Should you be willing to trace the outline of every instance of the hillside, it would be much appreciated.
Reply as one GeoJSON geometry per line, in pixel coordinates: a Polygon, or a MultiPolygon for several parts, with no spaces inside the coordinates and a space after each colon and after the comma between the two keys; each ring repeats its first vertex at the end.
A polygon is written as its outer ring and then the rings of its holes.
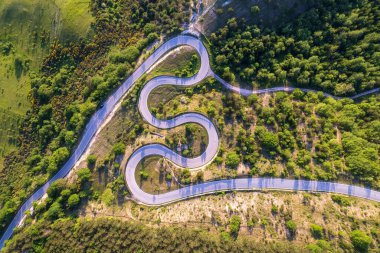
{"type": "Polygon", "coordinates": [[[0,223],[0,233],[12,238],[5,243],[4,252],[256,252],[376,252],[380,244],[379,216],[380,206],[380,97],[378,91],[358,97],[350,97],[379,87],[380,9],[376,0],[362,1],[333,0],[315,1],[290,0],[282,1],[233,0],[229,1],[153,0],[5,0],[0,6],[0,48],[0,158],[0,223]],[[195,24],[187,24],[198,8],[208,10],[195,24]],[[182,31],[194,27],[204,32],[198,37],[182,31]],[[246,187],[237,187],[239,180],[249,182],[246,187]],[[10,231],[18,221],[22,226],[10,231]],[[282,182],[274,187],[270,182],[282,182]]]}
{"type": "Polygon", "coordinates": [[[30,109],[31,103],[28,97],[31,90],[31,77],[36,73],[38,73],[44,58],[49,52],[51,43],[57,39],[63,43],[68,43],[76,41],[80,38],[85,38],[90,31],[90,25],[93,20],[90,12],[88,0],[50,1],[34,0],[30,1],[22,0],[4,0],[0,5],[0,45],[0,119],[2,123],[0,125],[0,159],[10,151],[15,149],[18,136],[18,127],[25,116],[26,111],[30,109]]]}
{"type": "MultiPolygon", "coordinates": [[[[0,218],[3,230],[5,228],[20,204],[35,190],[56,173],[66,160],[77,141],[87,121],[97,107],[109,94],[116,87],[129,75],[134,68],[138,57],[145,52],[145,48],[159,38],[159,34],[169,34],[180,31],[180,26],[186,18],[181,12],[185,13],[189,6],[186,1],[175,2],[163,1],[161,5],[140,4],[132,1],[126,1],[119,3],[110,1],[106,3],[95,1],[88,8],[95,14],[93,28],[94,35],[87,39],[77,40],[70,43],[55,41],[51,45],[41,65],[40,70],[31,80],[32,91],[29,98],[32,106],[20,128],[18,149],[5,157],[4,168],[0,172],[0,201],[1,205],[0,218]],[[169,8],[169,13],[161,9],[169,8]]],[[[61,7],[69,11],[73,8],[65,1],[61,7]]],[[[68,21],[75,22],[71,12],[66,15],[68,21]]]]}
{"type": "MultiPolygon", "coordinates": [[[[323,1],[290,22],[284,23],[273,29],[267,29],[254,25],[247,25],[244,21],[234,18],[230,19],[225,26],[211,35],[210,39],[215,56],[215,70],[224,78],[231,82],[241,86],[249,86],[253,88],[280,86],[284,85],[313,88],[324,91],[337,96],[348,96],[379,87],[378,75],[379,71],[379,20],[380,10],[375,1],[353,1],[348,4],[344,1],[333,1],[334,4],[327,4],[323,1]]],[[[252,15],[261,10],[256,6],[252,6],[252,15]]]]}

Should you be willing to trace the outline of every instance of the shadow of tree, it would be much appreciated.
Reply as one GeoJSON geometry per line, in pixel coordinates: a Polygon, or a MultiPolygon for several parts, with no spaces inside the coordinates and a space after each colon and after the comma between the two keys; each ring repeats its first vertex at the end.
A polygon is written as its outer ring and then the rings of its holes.
{"type": "Polygon", "coordinates": [[[17,80],[19,80],[24,71],[24,67],[22,59],[18,56],[15,59],[14,63],[15,67],[15,73],[17,80]]]}

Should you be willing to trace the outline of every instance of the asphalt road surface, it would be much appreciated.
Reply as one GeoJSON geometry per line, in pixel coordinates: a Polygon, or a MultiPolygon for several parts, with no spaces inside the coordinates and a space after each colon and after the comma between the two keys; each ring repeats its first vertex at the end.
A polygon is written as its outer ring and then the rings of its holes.
{"type": "MultiPolygon", "coordinates": [[[[184,158],[161,144],[152,144],[141,147],[134,152],[129,159],[125,169],[126,182],[134,198],[139,202],[149,205],[159,205],[218,191],[264,189],[318,191],[339,193],[368,199],[380,202],[380,192],[361,187],[341,184],[330,182],[295,180],[272,178],[246,178],[216,181],[186,187],[167,193],[156,195],[147,194],[138,187],[135,178],[135,170],[138,163],[145,157],[152,155],[159,155],[165,157],[179,166],[194,169],[201,167],[212,161],[218,151],[219,139],[214,125],[209,119],[199,113],[188,113],[180,115],[170,120],[158,120],[148,111],[147,101],[149,93],[155,88],[161,85],[172,85],[191,86],[208,76],[212,76],[222,83],[226,88],[245,96],[255,93],[290,91],[294,89],[290,87],[279,87],[268,89],[251,91],[232,86],[213,73],[210,67],[208,53],[201,40],[191,36],[181,35],[169,40],[161,46],[138,67],[128,79],[107,99],[103,105],[92,117],[88,123],[81,139],[73,154],[56,175],[30,196],[23,204],[2,236],[0,243],[0,248],[4,247],[4,242],[11,237],[14,229],[22,220],[25,212],[31,208],[34,201],[39,200],[46,192],[51,183],[66,176],[85,152],[100,126],[101,126],[120,100],[138,79],[164,55],[172,49],[182,45],[188,45],[196,49],[201,58],[201,67],[197,74],[189,78],[180,78],[165,76],[157,77],[148,82],[142,91],[139,100],[139,111],[147,122],[159,128],[172,128],[182,124],[193,122],[201,125],[207,130],[209,137],[209,145],[201,156],[194,158],[184,158]]],[[[377,92],[378,88],[353,97],[355,98],[377,92]]],[[[307,89],[303,91],[313,91],[307,89]]]]}

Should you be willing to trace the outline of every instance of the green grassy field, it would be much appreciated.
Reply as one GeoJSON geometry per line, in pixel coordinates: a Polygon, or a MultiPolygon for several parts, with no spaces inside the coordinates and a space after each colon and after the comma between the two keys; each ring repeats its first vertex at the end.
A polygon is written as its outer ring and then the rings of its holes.
{"type": "Polygon", "coordinates": [[[48,52],[50,47],[50,43],[54,38],[58,38],[62,42],[72,41],[89,34],[92,18],[89,7],[90,0],[4,0],[0,2],[0,115],[0,165],[1,163],[1,157],[9,151],[15,148],[15,140],[17,137],[17,124],[31,106],[27,98],[30,91],[30,74],[38,71],[44,58],[48,52]]]}

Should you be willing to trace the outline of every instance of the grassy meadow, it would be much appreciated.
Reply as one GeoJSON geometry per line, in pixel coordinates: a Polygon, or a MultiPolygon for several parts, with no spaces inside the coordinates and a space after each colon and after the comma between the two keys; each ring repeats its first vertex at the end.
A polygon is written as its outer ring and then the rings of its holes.
{"type": "Polygon", "coordinates": [[[90,0],[4,0],[0,2],[0,122],[0,163],[3,156],[10,151],[16,148],[17,130],[17,126],[27,111],[31,107],[27,97],[31,89],[30,80],[34,73],[38,72],[44,58],[48,54],[51,42],[57,38],[62,43],[73,41],[81,37],[86,37],[90,32],[90,25],[93,20],[90,10],[90,0]]]}

